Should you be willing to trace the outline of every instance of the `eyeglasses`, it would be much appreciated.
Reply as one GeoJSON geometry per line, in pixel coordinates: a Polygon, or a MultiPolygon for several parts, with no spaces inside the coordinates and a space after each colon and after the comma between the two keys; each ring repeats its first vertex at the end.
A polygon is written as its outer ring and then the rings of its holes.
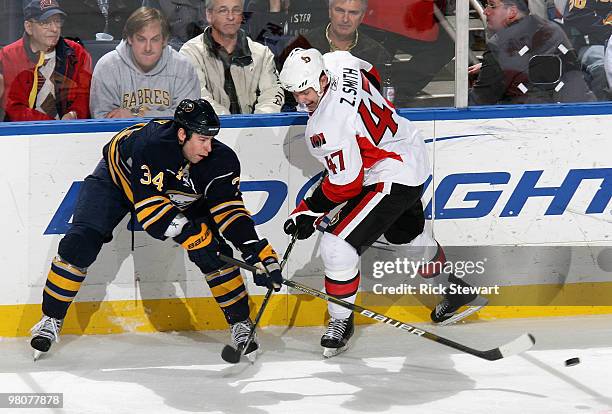
{"type": "Polygon", "coordinates": [[[492,3],[487,3],[485,6],[485,8],[491,9],[495,9],[502,6],[508,6],[502,2],[503,3],[498,4],[492,3]]]}
{"type": "Polygon", "coordinates": [[[243,9],[241,8],[234,8],[230,10],[229,8],[222,7],[222,8],[215,10],[215,13],[226,17],[230,15],[230,14],[234,16],[242,15],[243,13],[243,9]]]}
{"type": "Polygon", "coordinates": [[[66,20],[62,17],[53,17],[55,18],[50,18],[46,20],[40,21],[36,20],[32,20],[33,23],[35,23],[40,26],[44,29],[48,29],[53,25],[59,28],[62,28],[66,20]]]}

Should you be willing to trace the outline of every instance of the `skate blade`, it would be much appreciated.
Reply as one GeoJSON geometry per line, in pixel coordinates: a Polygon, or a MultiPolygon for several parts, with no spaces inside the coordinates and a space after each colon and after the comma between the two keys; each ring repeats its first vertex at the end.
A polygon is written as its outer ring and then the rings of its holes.
{"type": "Polygon", "coordinates": [[[488,304],[488,299],[482,297],[478,297],[474,301],[470,302],[473,304],[467,306],[465,310],[461,312],[457,313],[450,318],[437,324],[439,326],[445,326],[453,324],[466,318],[472,314],[478,311],[482,308],[488,304]]]}
{"type": "Polygon", "coordinates": [[[257,359],[258,356],[261,351],[260,352],[260,348],[257,348],[257,349],[247,354],[244,354],[244,355],[250,363],[254,363],[257,359]]]}
{"type": "Polygon", "coordinates": [[[33,359],[35,363],[40,357],[43,353],[44,352],[34,349],[33,352],[33,359]]]}
{"type": "Polygon", "coordinates": [[[348,344],[344,346],[339,348],[324,348],[323,352],[323,356],[326,358],[331,358],[336,356],[344,352],[348,349],[348,344]]]}

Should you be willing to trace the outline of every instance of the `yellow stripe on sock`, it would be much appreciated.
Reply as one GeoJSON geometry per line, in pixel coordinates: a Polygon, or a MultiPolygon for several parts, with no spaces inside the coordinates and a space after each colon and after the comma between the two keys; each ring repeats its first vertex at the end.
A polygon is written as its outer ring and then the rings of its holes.
{"type": "Polygon", "coordinates": [[[221,285],[209,288],[215,297],[219,297],[229,293],[233,291],[241,286],[244,286],[243,280],[241,275],[237,275],[237,276],[230,280],[221,284],[221,285]]]}
{"type": "Polygon", "coordinates": [[[246,290],[244,291],[243,291],[237,296],[227,301],[223,302],[218,302],[219,306],[223,308],[228,307],[234,304],[246,296],[247,296],[247,294],[246,290]]]}
{"type": "Polygon", "coordinates": [[[66,297],[50,290],[47,286],[45,286],[44,291],[51,296],[60,301],[67,302],[72,302],[73,298],[66,297]]]}
{"type": "Polygon", "coordinates": [[[73,281],[61,276],[54,272],[55,271],[50,270],[48,276],[48,280],[52,282],[55,285],[65,290],[74,291],[78,291],[81,285],[81,282],[77,282],[73,281]]]}

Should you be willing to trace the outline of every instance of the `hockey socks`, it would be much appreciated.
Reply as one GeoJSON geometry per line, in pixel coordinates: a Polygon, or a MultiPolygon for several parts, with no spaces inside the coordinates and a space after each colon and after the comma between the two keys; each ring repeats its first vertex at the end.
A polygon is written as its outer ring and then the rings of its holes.
{"type": "Polygon", "coordinates": [[[245,321],[249,316],[248,294],[238,267],[231,266],[206,274],[205,278],[215,299],[223,312],[226,319],[230,325],[238,322],[245,321]]]}
{"type": "Polygon", "coordinates": [[[52,262],[51,266],[43,292],[43,297],[42,310],[45,315],[58,319],[64,319],[68,309],[86,276],[86,270],[78,268],[66,262],[60,257],[56,257],[52,262]]]}

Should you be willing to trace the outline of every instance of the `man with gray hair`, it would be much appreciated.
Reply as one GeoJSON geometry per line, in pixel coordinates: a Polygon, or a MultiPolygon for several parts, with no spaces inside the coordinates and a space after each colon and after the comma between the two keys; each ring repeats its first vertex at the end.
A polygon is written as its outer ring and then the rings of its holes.
{"type": "Polygon", "coordinates": [[[279,82],[273,54],[267,47],[252,41],[240,27],[243,20],[244,5],[242,0],[206,0],[206,17],[209,25],[202,34],[186,42],[180,50],[191,62],[195,68],[199,78],[202,97],[209,101],[218,114],[279,113],[285,99],[279,82]]]}
{"type": "Polygon", "coordinates": [[[287,50],[287,54],[296,47],[314,48],[323,53],[338,51],[348,51],[353,55],[372,64],[380,71],[385,63],[390,63],[393,58],[382,45],[375,40],[359,30],[368,8],[368,0],[329,0],[329,21],[326,25],[314,28],[305,34],[302,39],[298,38],[287,50]]]}

